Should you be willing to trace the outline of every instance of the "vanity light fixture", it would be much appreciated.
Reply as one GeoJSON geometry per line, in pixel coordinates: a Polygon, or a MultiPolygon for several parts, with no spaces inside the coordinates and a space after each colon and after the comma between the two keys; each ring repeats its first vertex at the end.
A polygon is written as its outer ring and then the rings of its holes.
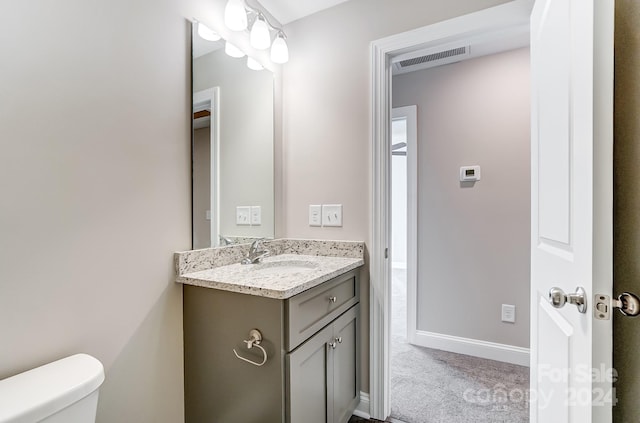
{"type": "Polygon", "coordinates": [[[258,14],[253,24],[250,34],[250,39],[251,45],[255,48],[259,50],[263,50],[268,48],[271,44],[271,36],[267,25],[262,14],[258,14]]]}
{"type": "Polygon", "coordinates": [[[289,58],[288,48],[285,40],[286,37],[282,29],[272,25],[266,17],[263,12],[246,4],[245,0],[228,0],[225,9],[225,24],[231,31],[243,31],[247,29],[250,18],[254,18],[250,33],[250,40],[252,47],[258,50],[263,50],[271,47],[271,59],[274,63],[281,64],[286,63],[289,58]],[[275,40],[271,44],[271,30],[276,33],[275,40]]]}
{"type": "Polygon", "coordinates": [[[285,40],[285,36],[283,32],[279,32],[271,48],[271,59],[274,63],[281,64],[285,63],[289,60],[289,56],[288,47],[285,40]]]}
{"type": "Polygon", "coordinates": [[[247,67],[252,70],[258,70],[256,71],[262,70],[265,68],[256,60],[249,56],[247,58],[247,67]]]}
{"type": "Polygon", "coordinates": [[[240,58],[246,55],[245,54],[245,53],[237,47],[228,41],[226,41],[225,44],[225,53],[230,56],[236,58],[240,58]]]}
{"type": "Polygon", "coordinates": [[[197,31],[199,36],[203,39],[209,41],[217,41],[221,39],[221,36],[217,33],[201,22],[197,21],[197,31]]]}
{"type": "Polygon", "coordinates": [[[228,0],[225,9],[225,19],[224,17],[225,24],[230,30],[235,31],[242,31],[247,29],[248,24],[247,15],[245,9],[244,0],[228,0]]]}

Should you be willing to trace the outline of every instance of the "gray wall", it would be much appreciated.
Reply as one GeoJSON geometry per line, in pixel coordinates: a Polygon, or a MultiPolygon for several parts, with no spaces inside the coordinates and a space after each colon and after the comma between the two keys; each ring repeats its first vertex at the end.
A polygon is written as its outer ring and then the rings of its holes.
{"type": "Polygon", "coordinates": [[[529,48],[524,48],[393,77],[393,107],[417,104],[418,128],[418,330],[524,347],[529,347],[530,140],[529,48]],[[463,186],[459,180],[459,168],[464,165],[481,165],[481,180],[471,186],[463,186]],[[516,323],[506,323],[501,321],[501,304],[516,305],[516,323]]]}
{"type": "MultiPolygon", "coordinates": [[[[277,221],[282,222],[281,234],[285,236],[322,239],[369,240],[370,222],[370,108],[369,83],[370,77],[369,50],[371,41],[507,2],[503,0],[459,0],[454,2],[438,0],[352,0],[295,22],[286,26],[291,59],[283,69],[283,153],[282,212],[277,221]],[[308,205],[325,203],[343,203],[343,228],[317,228],[308,226],[308,205]]],[[[369,392],[368,331],[368,276],[363,274],[361,287],[362,309],[362,390],[369,392]]]]}
{"type": "MultiPolygon", "coordinates": [[[[640,192],[638,188],[640,155],[640,79],[638,71],[640,67],[640,3],[634,0],[616,0],[615,67],[614,180],[614,293],[618,294],[625,291],[640,293],[640,192]]],[[[640,408],[637,403],[640,392],[640,361],[637,354],[640,349],[640,327],[638,318],[624,318],[617,311],[614,315],[614,365],[619,375],[616,391],[619,402],[614,409],[614,422],[627,423],[640,421],[640,408]]]]}
{"type": "Polygon", "coordinates": [[[254,71],[247,68],[245,58],[235,59],[226,55],[222,49],[193,60],[193,88],[194,92],[214,87],[220,87],[219,190],[220,225],[219,231],[222,236],[234,236],[274,237],[274,126],[273,122],[274,104],[274,74],[268,70],[254,71]],[[261,206],[262,224],[258,226],[236,226],[236,206],[261,206]]]}
{"type": "Polygon", "coordinates": [[[50,1],[36,0],[27,2],[0,2],[0,55],[2,62],[0,89],[0,317],[0,379],[80,351],[96,356],[105,366],[106,374],[98,408],[98,422],[183,422],[182,289],[173,280],[173,251],[190,248],[190,138],[189,27],[186,21],[197,10],[182,10],[188,3],[182,0],[101,1],[71,0],[50,1]]]}

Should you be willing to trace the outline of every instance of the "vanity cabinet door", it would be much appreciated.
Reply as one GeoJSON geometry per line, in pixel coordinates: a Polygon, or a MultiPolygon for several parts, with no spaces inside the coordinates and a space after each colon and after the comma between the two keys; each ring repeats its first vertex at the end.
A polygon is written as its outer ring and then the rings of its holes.
{"type": "Polygon", "coordinates": [[[359,368],[358,364],[359,304],[347,311],[287,356],[287,423],[347,423],[359,400],[359,368]]]}
{"type": "Polygon", "coordinates": [[[333,423],[347,423],[359,401],[359,370],[358,361],[359,351],[358,344],[359,334],[359,305],[353,307],[334,322],[333,327],[333,334],[336,347],[330,353],[333,366],[333,384],[332,388],[333,404],[333,423]]]}
{"type": "Polygon", "coordinates": [[[334,376],[329,371],[329,345],[333,332],[333,326],[328,326],[319,332],[298,348],[287,356],[287,423],[327,423],[329,376],[334,376]]]}

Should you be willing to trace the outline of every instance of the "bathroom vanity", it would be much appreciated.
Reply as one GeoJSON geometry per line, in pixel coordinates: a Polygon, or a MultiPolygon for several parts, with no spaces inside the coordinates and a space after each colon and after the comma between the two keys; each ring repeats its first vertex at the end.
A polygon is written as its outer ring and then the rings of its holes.
{"type": "MultiPolygon", "coordinates": [[[[235,263],[196,270],[187,264],[190,258],[177,259],[178,281],[184,285],[185,401],[186,423],[214,422],[237,423],[266,422],[309,423],[346,423],[359,402],[359,318],[359,272],[364,260],[362,243],[348,243],[336,248],[316,248],[320,245],[334,245],[324,241],[278,240],[264,245],[276,253],[257,264],[242,265],[235,263]],[[257,343],[255,329],[260,339],[257,343]]],[[[243,254],[222,249],[212,249],[223,256],[217,262],[227,262],[236,254],[243,254]]]]}

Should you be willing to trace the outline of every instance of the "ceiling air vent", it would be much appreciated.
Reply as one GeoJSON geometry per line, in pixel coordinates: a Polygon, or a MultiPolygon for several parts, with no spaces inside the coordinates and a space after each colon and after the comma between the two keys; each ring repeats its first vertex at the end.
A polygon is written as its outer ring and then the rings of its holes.
{"type": "Polygon", "coordinates": [[[398,74],[416,71],[459,61],[469,57],[470,53],[470,46],[458,46],[460,47],[451,48],[434,52],[427,52],[423,51],[414,53],[413,57],[401,59],[393,63],[394,74],[398,74]]]}

